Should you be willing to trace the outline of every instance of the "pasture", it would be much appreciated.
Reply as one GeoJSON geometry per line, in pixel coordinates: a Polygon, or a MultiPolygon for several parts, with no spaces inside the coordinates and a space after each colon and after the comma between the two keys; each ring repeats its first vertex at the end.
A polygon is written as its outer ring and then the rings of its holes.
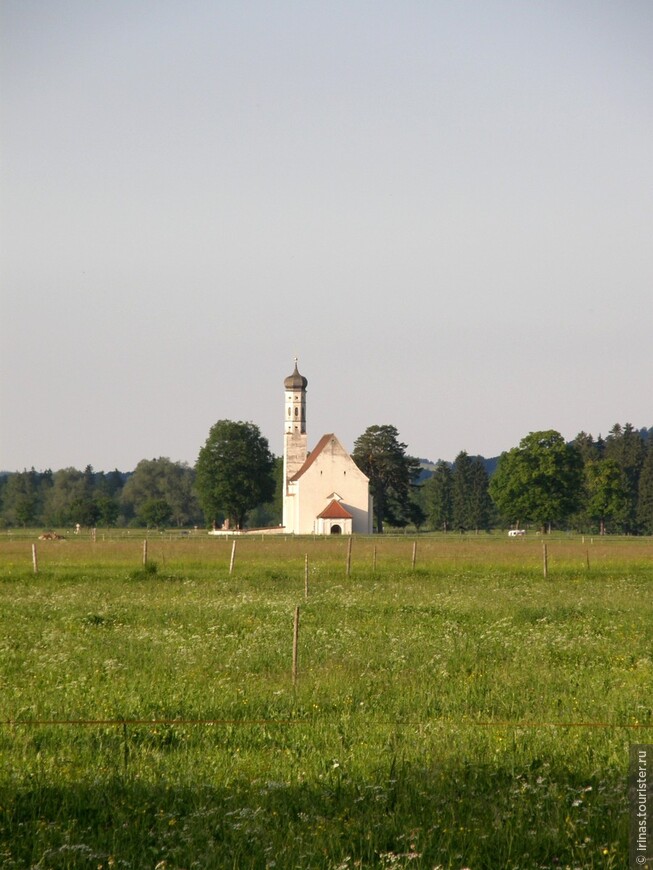
{"type": "Polygon", "coordinates": [[[414,567],[411,537],[355,538],[346,573],[347,538],[238,537],[233,574],[229,572],[232,539],[150,534],[147,565],[142,566],[142,534],[98,533],[95,542],[85,535],[38,543],[38,574],[33,571],[31,547],[37,536],[4,534],[0,542],[0,863],[3,868],[175,868],[331,868],[445,868],[479,870],[546,868],[622,868],[628,856],[627,773],[629,744],[653,742],[653,540],[553,536],[548,542],[548,577],[543,576],[542,539],[482,535],[419,536],[414,567]],[[297,680],[292,679],[293,615],[300,606],[297,680]]]}

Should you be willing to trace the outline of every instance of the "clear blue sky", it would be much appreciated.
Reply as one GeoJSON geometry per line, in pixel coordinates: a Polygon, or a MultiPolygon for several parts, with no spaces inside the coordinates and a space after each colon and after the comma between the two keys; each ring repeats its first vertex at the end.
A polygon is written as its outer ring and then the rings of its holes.
{"type": "Polygon", "coordinates": [[[283,382],[297,354],[308,381],[309,443],[334,430],[347,447],[371,424],[394,424],[413,456],[453,459],[459,450],[491,456],[516,445],[529,431],[554,428],[570,439],[582,429],[604,436],[615,421],[653,426],[653,4],[648,0],[335,0],[243,0],[56,0],[4,0],[0,6],[1,54],[1,469],[83,467],[132,469],[140,459],[162,456],[193,463],[213,423],[222,418],[254,421],[280,454],[283,428],[283,382]]]}

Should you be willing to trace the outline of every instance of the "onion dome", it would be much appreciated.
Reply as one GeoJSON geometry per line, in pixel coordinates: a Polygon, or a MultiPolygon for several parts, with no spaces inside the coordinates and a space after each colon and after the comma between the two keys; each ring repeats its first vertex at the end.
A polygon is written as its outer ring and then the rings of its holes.
{"type": "Polygon", "coordinates": [[[284,380],[284,388],[289,391],[300,390],[305,390],[308,382],[306,377],[303,376],[299,373],[297,365],[297,360],[295,360],[295,366],[292,374],[284,380]]]}

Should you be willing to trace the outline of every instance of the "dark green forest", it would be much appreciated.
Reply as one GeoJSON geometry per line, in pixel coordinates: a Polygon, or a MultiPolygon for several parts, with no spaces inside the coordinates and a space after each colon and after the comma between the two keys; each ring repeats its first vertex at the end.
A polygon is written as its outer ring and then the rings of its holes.
{"type": "MultiPolygon", "coordinates": [[[[528,434],[517,447],[491,459],[460,452],[453,462],[407,459],[414,475],[403,510],[395,510],[385,529],[407,528],[453,532],[480,532],[509,527],[560,529],[599,534],[653,534],[653,428],[636,429],[630,424],[615,424],[605,438],[581,432],[569,443],[553,430],[528,434]]],[[[134,471],[96,471],[92,468],[9,472],[0,474],[0,528],[52,528],[65,529],[101,527],[171,528],[206,527],[210,522],[203,514],[196,489],[195,468],[163,457],[139,462],[134,471]]],[[[278,525],[281,521],[281,459],[275,459],[276,496],[248,513],[248,528],[278,525]]]]}

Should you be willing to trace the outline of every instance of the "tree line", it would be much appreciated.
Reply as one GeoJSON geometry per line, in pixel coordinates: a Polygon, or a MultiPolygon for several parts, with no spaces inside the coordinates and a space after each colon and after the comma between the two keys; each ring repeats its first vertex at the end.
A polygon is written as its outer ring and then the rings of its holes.
{"type": "MultiPolygon", "coordinates": [[[[394,425],[370,426],[354,443],[353,458],[370,479],[376,531],[409,527],[450,532],[477,532],[509,527],[566,528],[590,533],[653,534],[653,428],[637,430],[630,424],[615,424],[605,439],[582,432],[569,444],[554,430],[530,433],[495,461],[461,451],[452,464],[441,460],[427,473],[421,461],[409,455],[394,425]]],[[[267,442],[255,424],[220,420],[212,428],[194,467],[162,457],[139,462],[133,472],[95,472],[91,466],[40,472],[33,469],[0,475],[0,527],[130,527],[185,527],[218,524],[229,518],[233,528],[280,525],[282,510],[282,460],[271,453],[267,442]]]]}
{"type": "Polygon", "coordinates": [[[40,472],[33,469],[4,475],[0,480],[0,524],[4,527],[30,527],[71,528],[79,524],[85,527],[139,527],[188,526],[204,522],[194,488],[194,471],[187,464],[172,461],[167,458],[140,461],[133,472],[97,472],[89,465],[82,471],[72,468],[40,472]]]}
{"type": "Polygon", "coordinates": [[[451,466],[443,462],[437,463],[432,475],[422,486],[418,496],[428,524],[432,529],[469,531],[530,525],[544,531],[561,528],[591,533],[653,534],[653,429],[636,430],[631,424],[615,424],[605,439],[582,432],[569,444],[554,430],[533,432],[523,438],[518,446],[502,454],[491,477],[486,472],[486,461],[481,457],[470,457],[462,451],[451,466]]]}

